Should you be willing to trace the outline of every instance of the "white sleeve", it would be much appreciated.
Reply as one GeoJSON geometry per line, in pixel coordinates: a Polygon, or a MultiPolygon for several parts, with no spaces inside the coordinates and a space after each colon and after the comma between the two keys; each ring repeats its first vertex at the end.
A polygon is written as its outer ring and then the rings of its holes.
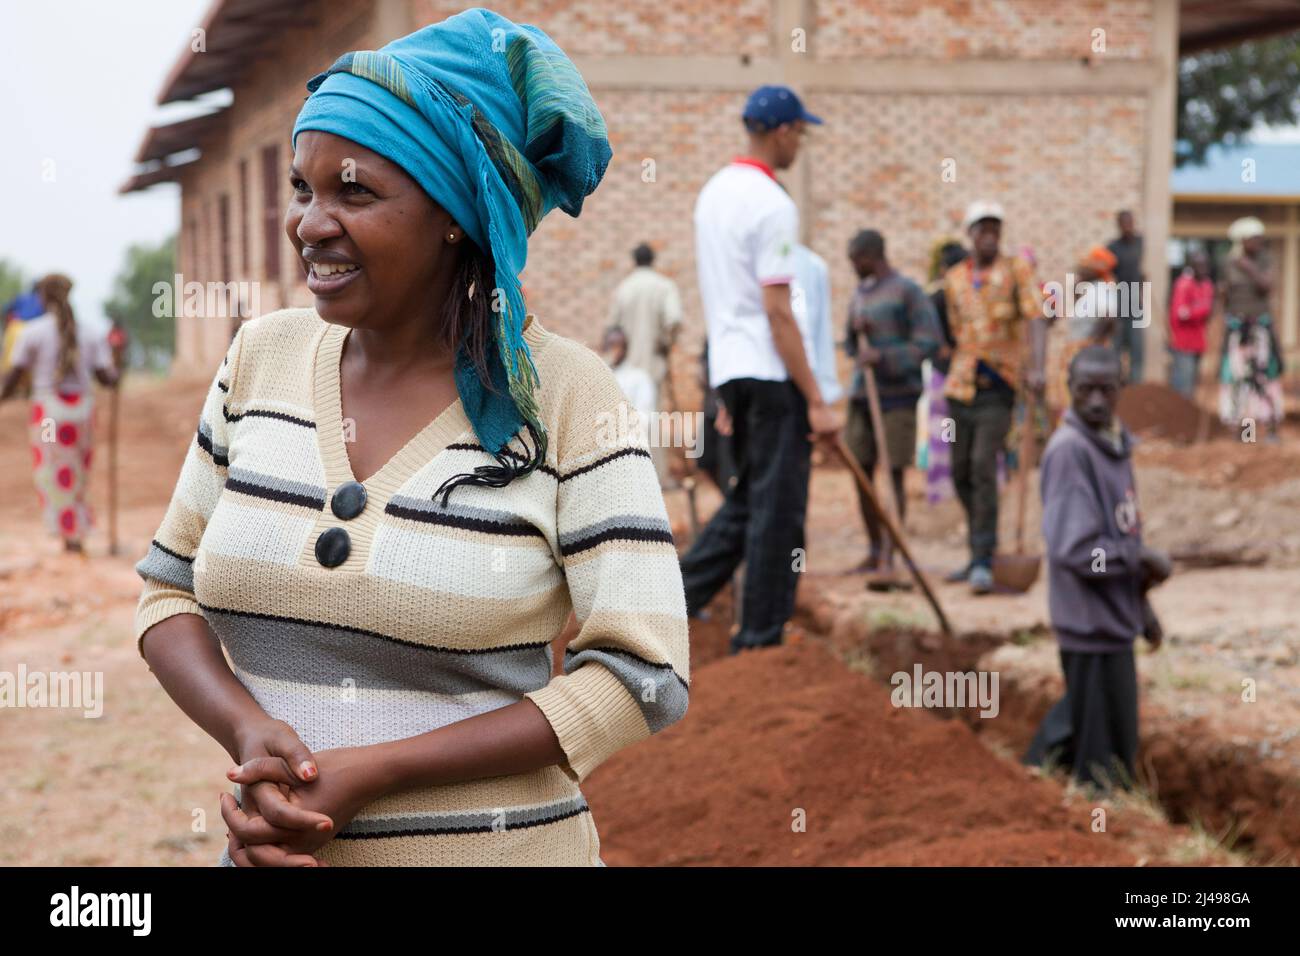
{"type": "Polygon", "coordinates": [[[234,387],[238,361],[247,323],[241,326],[211,381],[170,502],[146,554],[134,565],[143,585],[135,616],[135,634],[138,651],[143,658],[143,640],[149,629],[166,618],[183,613],[203,615],[194,592],[193,565],[202,539],[223,490],[228,473],[230,440],[225,404],[234,387]]]}
{"type": "Polygon", "coordinates": [[[757,224],[756,277],[761,285],[790,284],[795,274],[795,248],[798,237],[798,210],[791,201],[774,207],[762,215],[757,224]]]}

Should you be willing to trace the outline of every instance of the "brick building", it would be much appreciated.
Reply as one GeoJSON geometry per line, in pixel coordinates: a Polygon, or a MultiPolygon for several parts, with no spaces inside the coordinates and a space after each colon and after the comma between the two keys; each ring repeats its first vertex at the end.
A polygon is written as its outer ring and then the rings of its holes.
{"type": "MultiPolygon", "coordinates": [[[[615,155],[605,179],[577,221],[553,212],[533,238],[525,282],[530,308],[558,331],[594,344],[605,321],[611,292],[630,266],[632,246],[645,239],[660,252],[658,266],[680,282],[689,321],[700,330],[691,220],[694,197],[710,174],[744,147],[739,112],[749,89],[766,82],[789,83],[824,120],[784,180],[800,207],[805,241],[831,265],[835,313],[845,306],[854,280],[843,253],[849,235],[869,225],[885,233],[895,265],[922,278],[933,238],[956,231],[965,205],[974,197],[996,197],[1006,207],[1005,246],[1034,248],[1043,280],[1061,277],[1086,245],[1112,237],[1115,210],[1132,208],[1145,235],[1156,300],[1163,302],[1178,52],[1300,24],[1269,0],[1242,0],[1230,5],[1194,0],[733,0],[723,4],[686,0],[617,4],[602,0],[502,0],[493,7],[515,20],[541,25],[574,58],[606,118],[615,155]]],[[[288,193],[289,133],[309,78],[346,50],[370,48],[464,8],[447,0],[215,0],[203,23],[202,53],[188,48],[169,73],[158,102],[183,101],[228,87],[232,102],[208,115],[148,131],[136,158],[141,165],[123,192],[171,180],[181,185],[180,269],[186,281],[258,283],[260,311],[312,301],[280,223],[288,193]]],[[[215,367],[232,332],[229,320],[179,317],[177,368],[193,371],[215,367]]]]}

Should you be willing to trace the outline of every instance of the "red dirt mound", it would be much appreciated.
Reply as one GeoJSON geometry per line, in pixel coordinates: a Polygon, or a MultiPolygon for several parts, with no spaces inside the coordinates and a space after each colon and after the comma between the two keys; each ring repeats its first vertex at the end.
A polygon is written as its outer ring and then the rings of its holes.
{"type": "Polygon", "coordinates": [[[1181,444],[1195,442],[1203,429],[1206,437],[1215,437],[1224,431],[1215,416],[1169,387],[1156,383],[1143,383],[1126,387],[1121,391],[1116,414],[1132,432],[1163,437],[1181,444]]]}
{"type": "Polygon", "coordinates": [[[1113,817],[1107,833],[1091,833],[1087,805],[1063,805],[1061,786],[995,756],[980,745],[967,725],[891,705],[888,688],[844,667],[818,642],[808,641],[716,660],[695,672],[687,717],[646,744],[617,754],[583,785],[601,837],[603,859],[610,865],[938,865],[1133,864],[1134,858],[1121,844],[1127,827],[1113,817]],[[795,832],[794,823],[801,810],[806,814],[806,832],[795,832]]]}

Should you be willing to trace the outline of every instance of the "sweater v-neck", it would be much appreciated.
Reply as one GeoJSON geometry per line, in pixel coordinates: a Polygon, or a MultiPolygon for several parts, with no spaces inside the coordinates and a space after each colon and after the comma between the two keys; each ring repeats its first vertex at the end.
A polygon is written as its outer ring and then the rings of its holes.
{"type": "MultiPolygon", "coordinates": [[[[346,449],[342,412],[341,363],[343,346],[350,328],[321,321],[324,326],[317,348],[313,373],[313,401],[317,424],[317,441],[330,493],[341,484],[356,481],[346,449]]],[[[413,436],[373,474],[360,483],[366,488],[369,497],[385,502],[420,468],[439,454],[459,436],[474,432],[459,395],[451,404],[413,436]]],[[[527,313],[522,335],[536,359],[549,334],[532,313],[527,313]]]]}
{"type": "Polygon", "coordinates": [[[416,470],[436,456],[457,437],[471,428],[459,397],[416,433],[371,475],[361,482],[354,475],[345,444],[341,386],[341,361],[343,346],[350,328],[327,323],[317,353],[314,381],[314,401],[318,424],[317,435],[327,483],[331,490],[346,482],[358,482],[367,489],[368,494],[386,502],[416,470]]]}
{"type": "Polygon", "coordinates": [[[348,520],[337,517],[328,503],[339,486],[356,480],[347,455],[342,414],[341,371],[340,365],[343,345],[350,328],[321,321],[324,326],[319,335],[312,374],[313,408],[317,425],[316,438],[327,487],[327,505],[319,512],[315,527],[306,540],[298,562],[303,566],[319,570],[320,564],[314,552],[315,542],[330,527],[346,528],[350,545],[348,558],[333,571],[359,573],[368,566],[371,547],[383,513],[392,498],[418,470],[430,462],[459,436],[473,429],[458,398],[413,436],[373,474],[360,484],[366,489],[367,504],[359,514],[348,520]]]}

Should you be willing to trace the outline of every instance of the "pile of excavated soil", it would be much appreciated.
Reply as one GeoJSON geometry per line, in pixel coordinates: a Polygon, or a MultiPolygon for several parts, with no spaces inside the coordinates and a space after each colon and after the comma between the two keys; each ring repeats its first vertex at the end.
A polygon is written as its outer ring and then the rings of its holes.
{"type": "Polygon", "coordinates": [[[1128,840],[1136,826],[1113,813],[1106,833],[1090,832],[1090,806],[1064,803],[1062,787],[986,750],[963,722],[892,706],[887,687],[845,667],[819,643],[805,639],[782,647],[716,659],[694,672],[688,717],[645,744],[617,753],[583,784],[601,837],[603,859],[610,865],[1127,865],[1135,862],[1128,840]]]}
{"type": "Polygon", "coordinates": [[[1118,417],[1134,432],[1167,438],[1181,444],[1195,441],[1202,430],[1208,438],[1225,432],[1214,415],[1167,386],[1156,383],[1142,383],[1125,387],[1120,393],[1117,411],[1118,417]]]}

